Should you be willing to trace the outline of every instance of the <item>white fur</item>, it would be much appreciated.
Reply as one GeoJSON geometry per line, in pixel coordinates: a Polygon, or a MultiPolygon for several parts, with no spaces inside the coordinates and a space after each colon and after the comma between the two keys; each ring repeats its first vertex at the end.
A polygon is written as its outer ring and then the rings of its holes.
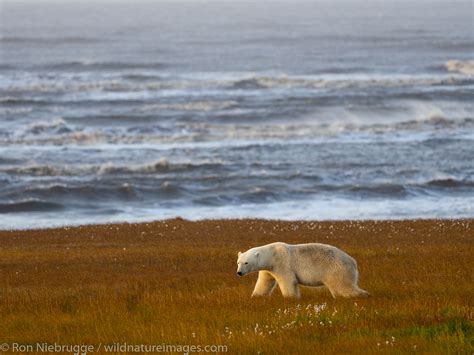
{"type": "Polygon", "coordinates": [[[368,293],[358,287],[358,273],[356,261],[345,252],[333,246],[317,243],[313,243],[292,245],[280,242],[270,244],[250,249],[243,253],[239,252],[237,263],[238,267],[237,272],[240,276],[253,272],[260,272],[252,296],[259,296],[270,295],[277,283],[284,297],[300,297],[298,285],[311,286],[326,286],[334,297],[367,297],[368,293]]]}

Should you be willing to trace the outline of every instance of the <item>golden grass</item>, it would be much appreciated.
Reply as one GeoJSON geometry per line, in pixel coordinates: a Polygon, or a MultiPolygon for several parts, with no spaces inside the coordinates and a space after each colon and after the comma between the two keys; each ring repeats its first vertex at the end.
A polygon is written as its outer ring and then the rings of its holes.
{"type": "Polygon", "coordinates": [[[229,353],[434,353],[474,353],[474,276],[474,220],[379,222],[285,222],[251,220],[190,222],[178,219],[155,223],[93,226],[34,231],[0,232],[0,342],[13,343],[107,344],[116,342],[134,344],[226,344],[229,353]],[[235,275],[237,251],[275,241],[291,243],[320,242],[336,245],[358,260],[361,277],[360,285],[373,295],[367,299],[332,299],[327,290],[303,289],[300,301],[282,299],[278,289],[270,298],[250,299],[256,275],[239,278],[235,275]]]}

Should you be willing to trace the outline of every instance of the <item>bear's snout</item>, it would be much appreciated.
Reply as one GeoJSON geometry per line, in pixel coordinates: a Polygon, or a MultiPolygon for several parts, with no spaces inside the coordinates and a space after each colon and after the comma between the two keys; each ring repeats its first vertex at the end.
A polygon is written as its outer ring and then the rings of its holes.
{"type": "Polygon", "coordinates": [[[238,276],[242,276],[242,272],[241,271],[237,271],[237,274],[238,276]]]}

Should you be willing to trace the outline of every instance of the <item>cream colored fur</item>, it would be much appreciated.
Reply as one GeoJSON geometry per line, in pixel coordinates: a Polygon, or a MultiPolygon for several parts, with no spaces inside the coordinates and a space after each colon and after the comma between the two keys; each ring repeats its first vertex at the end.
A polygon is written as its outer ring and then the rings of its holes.
{"type": "Polygon", "coordinates": [[[261,296],[270,295],[277,283],[284,297],[300,298],[299,285],[310,286],[326,286],[334,297],[367,297],[368,293],[358,287],[358,271],[356,261],[346,253],[336,247],[324,244],[314,243],[292,245],[280,242],[270,244],[250,249],[243,253],[239,253],[237,262],[238,266],[237,273],[242,276],[249,273],[258,271],[259,275],[252,296],[261,296]]]}

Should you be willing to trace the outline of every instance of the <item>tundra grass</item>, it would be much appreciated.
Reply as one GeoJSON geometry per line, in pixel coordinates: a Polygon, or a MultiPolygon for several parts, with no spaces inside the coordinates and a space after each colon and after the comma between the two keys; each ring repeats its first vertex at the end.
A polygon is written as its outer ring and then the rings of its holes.
{"type": "Polygon", "coordinates": [[[177,219],[151,223],[89,226],[43,230],[0,232],[0,343],[8,344],[5,353],[12,353],[12,344],[33,345],[38,343],[59,344],[92,344],[97,352],[106,352],[103,346],[117,343],[133,345],[147,344],[211,346],[220,353],[300,354],[321,353],[407,353],[472,354],[474,350],[474,220],[444,220],[340,222],[292,222],[249,220],[224,220],[193,222],[177,219]],[[250,299],[257,274],[240,278],[236,276],[236,254],[249,248],[275,241],[293,243],[320,242],[335,245],[352,255],[358,261],[361,287],[372,293],[368,299],[333,299],[325,288],[302,288],[301,300],[283,300],[277,288],[271,297],[250,299]]]}

